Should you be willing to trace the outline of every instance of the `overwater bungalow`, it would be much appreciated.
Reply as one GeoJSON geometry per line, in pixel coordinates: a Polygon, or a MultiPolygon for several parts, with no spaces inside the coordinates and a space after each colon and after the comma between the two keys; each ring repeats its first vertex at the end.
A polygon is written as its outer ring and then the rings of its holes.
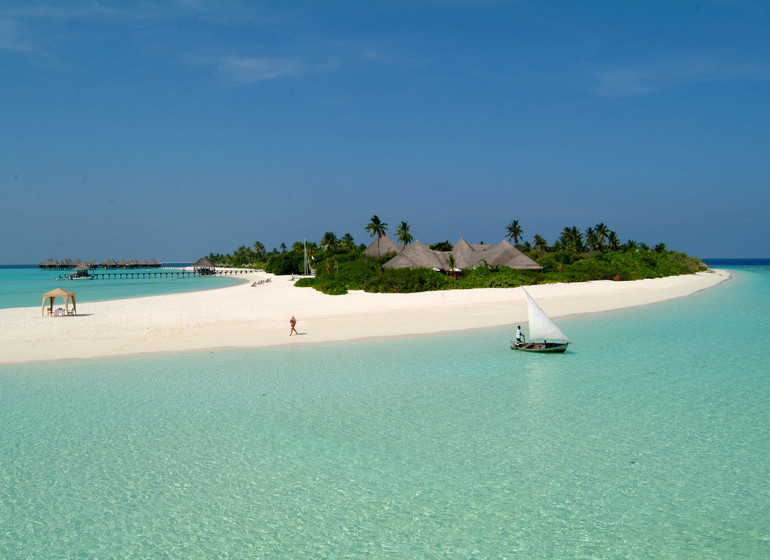
{"type": "Polygon", "coordinates": [[[148,260],[143,258],[140,262],[134,259],[127,261],[123,259],[117,262],[110,258],[97,262],[93,257],[87,261],[82,261],[78,259],[73,260],[66,258],[61,261],[50,258],[39,263],[39,269],[50,270],[73,269],[82,263],[88,265],[89,269],[93,269],[100,268],[104,269],[127,268],[159,268],[163,265],[155,259],[148,260]]]}
{"type": "Polygon", "coordinates": [[[59,262],[55,259],[50,258],[39,263],[39,268],[47,270],[55,269],[59,268],[59,262]]]}
{"type": "Polygon", "coordinates": [[[198,273],[202,275],[212,275],[215,273],[216,265],[209,259],[204,257],[200,259],[193,264],[193,271],[198,273]]]}

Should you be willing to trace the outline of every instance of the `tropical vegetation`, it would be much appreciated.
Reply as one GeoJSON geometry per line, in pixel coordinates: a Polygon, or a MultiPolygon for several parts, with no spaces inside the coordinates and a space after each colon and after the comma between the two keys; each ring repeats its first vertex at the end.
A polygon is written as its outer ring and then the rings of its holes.
{"type": "Polygon", "coordinates": [[[406,221],[402,221],[396,230],[397,239],[401,244],[403,249],[409,244],[413,241],[413,237],[409,231],[410,230],[410,226],[406,221]]]}
{"type": "Polygon", "coordinates": [[[373,238],[376,237],[378,246],[378,255],[379,253],[379,245],[380,239],[387,233],[388,224],[381,221],[379,217],[375,213],[370,220],[365,229],[373,238]]]}
{"type": "MultiPolygon", "coordinates": [[[[505,229],[505,238],[509,239],[525,254],[543,266],[543,270],[519,270],[506,267],[482,266],[472,270],[454,271],[455,256],[451,253],[453,246],[448,240],[429,245],[434,250],[447,251],[450,270],[445,273],[428,269],[390,269],[383,266],[393,255],[376,258],[363,253],[365,245],[357,245],[349,232],[338,238],[333,231],[325,232],[318,242],[296,241],[289,250],[283,242],[279,248],[268,252],[259,240],[250,246],[241,246],[229,255],[209,254],[209,258],[219,265],[257,268],[276,274],[302,274],[306,252],[315,276],[299,279],[297,286],[309,286],[328,294],[343,294],[350,290],[403,293],[434,290],[488,287],[511,287],[544,283],[589,281],[594,280],[630,280],[661,277],[691,273],[707,269],[703,261],[680,252],[668,250],[663,242],[652,246],[630,239],[621,243],[619,235],[602,222],[581,230],[578,226],[565,227],[558,238],[550,245],[542,235],[535,234],[530,241],[524,241],[522,228],[518,220],[513,220],[505,229]]],[[[374,214],[365,229],[378,242],[387,232],[388,225],[374,214]]],[[[396,229],[397,240],[403,248],[414,240],[408,222],[402,221],[396,229]]]]}

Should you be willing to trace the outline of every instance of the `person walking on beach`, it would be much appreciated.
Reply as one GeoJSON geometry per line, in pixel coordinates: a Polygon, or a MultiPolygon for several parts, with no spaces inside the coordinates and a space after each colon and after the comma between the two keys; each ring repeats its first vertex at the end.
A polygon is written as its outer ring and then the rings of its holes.
{"type": "Polygon", "coordinates": [[[520,345],[524,343],[525,338],[521,330],[521,326],[517,326],[516,337],[516,343],[520,345]]]}
{"type": "Polygon", "coordinates": [[[293,334],[298,334],[298,333],[295,327],[296,325],[296,320],[294,316],[292,316],[292,318],[290,320],[290,324],[291,328],[290,332],[290,336],[293,334]]]}

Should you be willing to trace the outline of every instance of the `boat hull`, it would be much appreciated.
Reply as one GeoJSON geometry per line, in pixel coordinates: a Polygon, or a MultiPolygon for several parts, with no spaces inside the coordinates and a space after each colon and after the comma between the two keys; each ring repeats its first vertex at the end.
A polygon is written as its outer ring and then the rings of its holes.
{"type": "Polygon", "coordinates": [[[530,343],[518,344],[512,340],[510,344],[511,349],[525,352],[546,353],[564,353],[569,345],[569,342],[563,343],[550,342],[540,343],[530,343]]]}

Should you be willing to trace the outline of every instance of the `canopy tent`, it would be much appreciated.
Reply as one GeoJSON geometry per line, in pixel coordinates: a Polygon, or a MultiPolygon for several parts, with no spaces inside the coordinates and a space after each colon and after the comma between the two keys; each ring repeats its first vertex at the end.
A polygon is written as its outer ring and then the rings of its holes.
{"type": "Polygon", "coordinates": [[[75,293],[61,288],[57,288],[48,292],[43,295],[42,310],[43,317],[45,314],[45,308],[47,303],[49,306],[49,314],[53,315],[53,310],[54,302],[57,297],[63,298],[65,303],[65,309],[69,315],[69,303],[71,299],[73,308],[71,313],[76,314],[76,308],[75,293]]]}

